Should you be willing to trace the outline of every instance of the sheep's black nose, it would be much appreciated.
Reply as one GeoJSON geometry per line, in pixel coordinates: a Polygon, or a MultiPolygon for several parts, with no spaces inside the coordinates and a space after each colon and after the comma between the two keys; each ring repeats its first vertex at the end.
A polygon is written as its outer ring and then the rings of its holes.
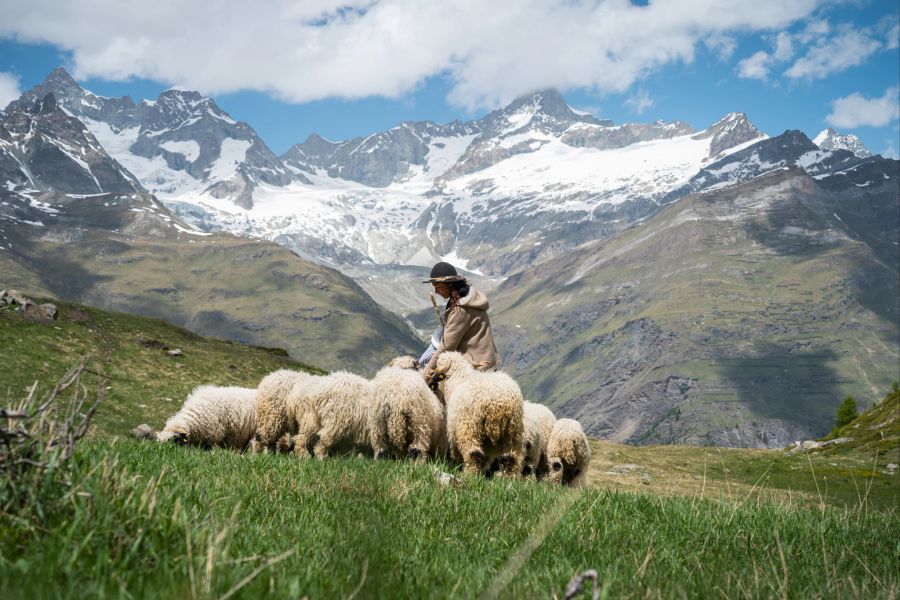
{"type": "Polygon", "coordinates": [[[562,466],[563,465],[559,462],[554,462],[552,465],[553,470],[557,471],[561,470],[562,466]]]}

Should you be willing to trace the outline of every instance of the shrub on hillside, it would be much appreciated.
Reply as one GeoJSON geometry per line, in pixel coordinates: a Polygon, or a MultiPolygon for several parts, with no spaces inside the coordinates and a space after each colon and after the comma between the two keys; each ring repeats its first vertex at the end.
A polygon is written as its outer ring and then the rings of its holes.
{"type": "Polygon", "coordinates": [[[846,426],[858,417],[856,400],[852,396],[848,395],[839,407],[836,414],[835,427],[837,429],[846,426]]]}

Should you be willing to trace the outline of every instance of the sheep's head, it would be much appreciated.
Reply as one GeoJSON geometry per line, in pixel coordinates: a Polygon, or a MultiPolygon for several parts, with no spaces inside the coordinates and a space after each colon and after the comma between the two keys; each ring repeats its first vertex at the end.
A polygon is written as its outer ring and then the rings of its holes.
{"type": "Polygon", "coordinates": [[[549,465],[549,471],[547,475],[547,479],[552,482],[562,484],[565,470],[564,465],[560,457],[549,457],[548,461],[549,465]]]}
{"type": "Polygon", "coordinates": [[[443,373],[446,377],[450,377],[471,371],[473,368],[461,353],[453,351],[451,352],[442,352],[438,357],[435,371],[439,373],[443,373]]]}
{"type": "Polygon", "coordinates": [[[388,363],[388,367],[405,369],[416,370],[418,367],[418,362],[414,357],[410,356],[400,356],[394,358],[388,363]]]}

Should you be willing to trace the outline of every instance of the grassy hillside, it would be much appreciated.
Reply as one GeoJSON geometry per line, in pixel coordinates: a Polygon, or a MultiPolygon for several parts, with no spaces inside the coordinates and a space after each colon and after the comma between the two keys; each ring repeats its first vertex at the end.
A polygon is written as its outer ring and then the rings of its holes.
{"type": "MultiPolygon", "coordinates": [[[[827,447],[823,450],[831,454],[853,451],[871,454],[878,453],[897,458],[897,450],[900,446],[900,388],[895,381],[890,392],[880,401],[843,427],[833,430],[825,439],[845,438],[849,441],[827,447]]],[[[900,464],[900,460],[893,460],[894,463],[900,464]]]]}
{"type": "MultiPolygon", "coordinates": [[[[495,328],[507,369],[518,377],[526,394],[584,422],[591,435],[617,441],[761,447],[782,447],[795,440],[816,438],[830,431],[836,407],[847,393],[871,403],[899,377],[900,317],[897,262],[883,262],[862,236],[841,220],[834,196],[800,171],[784,171],[744,184],[680,200],[641,225],[609,240],[584,247],[510,278],[492,296],[495,328]]],[[[858,201],[891,205],[897,219],[896,186],[858,201]]]]}
{"type": "Polygon", "coordinates": [[[201,334],[247,343],[284,348],[295,357],[315,356],[318,365],[329,370],[344,368],[369,375],[396,355],[419,351],[421,344],[401,318],[377,305],[354,281],[336,271],[302,259],[281,246],[262,240],[221,234],[195,235],[186,232],[164,207],[151,198],[101,196],[71,199],[61,195],[47,200],[58,213],[26,215],[43,223],[43,228],[0,219],[0,238],[5,239],[7,247],[0,249],[0,287],[21,289],[25,293],[49,296],[123,312],[165,319],[201,334]]]}
{"type": "Polygon", "coordinates": [[[68,488],[57,480],[35,488],[30,503],[14,503],[0,490],[0,586],[6,598],[110,596],[157,597],[379,597],[522,598],[559,596],[570,577],[588,568],[596,569],[608,597],[711,596],[891,598],[900,590],[896,565],[900,560],[897,475],[884,473],[884,455],[875,463],[869,454],[787,456],[777,451],[687,447],[637,447],[592,441],[591,488],[577,492],[542,483],[461,478],[445,488],[435,478],[435,469],[452,470],[448,465],[349,459],[302,461],[286,456],[240,454],[135,442],[120,435],[139,421],[159,426],[197,382],[252,385],[269,369],[299,366],[279,352],[201,337],[160,321],[62,303],[58,321],[30,322],[9,311],[0,311],[0,343],[6,348],[0,386],[10,404],[24,395],[24,388],[38,380],[40,398],[81,353],[91,353],[90,368],[113,379],[87,374],[84,381],[92,394],[107,385],[107,399],[96,415],[91,438],[82,442],[68,488]],[[170,358],[161,346],[182,348],[182,358],[170,358]]]}
{"type": "Polygon", "coordinates": [[[56,382],[81,356],[87,356],[93,385],[106,385],[106,399],[94,419],[94,434],[104,436],[125,434],[138,423],[146,422],[160,428],[166,419],[178,410],[188,393],[196,386],[204,383],[255,387],[265,374],[283,368],[317,370],[290,359],[283,350],[256,347],[201,336],[159,320],[106,311],[81,305],[58,302],[59,314],[55,321],[31,321],[20,316],[10,307],[0,309],[0,347],[4,348],[0,378],[0,397],[7,406],[25,396],[25,389],[36,383],[56,382]],[[170,357],[167,350],[182,349],[183,356],[170,357]]]}
{"type": "Polygon", "coordinates": [[[785,508],[766,502],[725,503],[660,497],[595,489],[580,493],[542,484],[467,479],[446,489],[436,482],[431,465],[359,460],[299,461],[286,456],[242,455],[217,450],[210,452],[144,443],[103,441],[84,445],[79,456],[80,474],[62,507],[37,525],[37,519],[5,520],[0,533],[0,581],[6,598],[89,596],[180,597],[220,597],[240,586],[239,597],[471,598],[476,597],[527,598],[559,596],[572,575],[594,567],[608,597],[792,597],[891,598],[897,594],[900,526],[896,513],[785,508]]]}

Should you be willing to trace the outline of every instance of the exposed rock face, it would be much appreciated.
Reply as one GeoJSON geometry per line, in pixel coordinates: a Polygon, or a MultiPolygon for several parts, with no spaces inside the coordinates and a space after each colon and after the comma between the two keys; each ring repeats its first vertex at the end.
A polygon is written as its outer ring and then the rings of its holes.
{"type": "Polygon", "coordinates": [[[859,138],[853,134],[849,134],[843,135],[831,128],[827,128],[818,134],[813,141],[821,150],[846,150],[858,157],[865,158],[872,156],[872,154],[865,146],[859,138]]]}
{"type": "Polygon", "coordinates": [[[62,68],[55,70],[39,85],[24,93],[20,99],[10,104],[11,110],[32,106],[51,93],[65,113],[82,120],[116,158],[134,172],[149,191],[160,193],[171,193],[210,188],[220,197],[233,197],[238,204],[247,207],[252,206],[252,189],[262,183],[283,187],[293,181],[305,181],[304,176],[293,173],[282,164],[248,124],[234,120],[210,99],[192,91],[166,90],[154,101],[143,100],[137,104],[129,97],[115,99],[97,96],[81,88],[62,68]],[[163,160],[168,170],[161,171],[155,160],[163,160]]]}
{"type": "Polygon", "coordinates": [[[446,125],[439,125],[429,121],[417,122],[406,122],[388,131],[337,143],[328,141],[313,133],[304,143],[293,146],[281,158],[285,164],[297,170],[312,173],[321,170],[330,177],[351,180],[375,187],[385,187],[409,174],[411,166],[425,164],[425,157],[434,146],[443,144],[442,139],[468,136],[480,131],[477,123],[462,123],[455,121],[446,125]]]}
{"type": "Polygon", "coordinates": [[[634,228],[606,240],[586,245],[509,277],[492,295],[492,319],[506,369],[516,376],[526,396],[551,405],[559,416],[579,418],[588,434],[630,443],[682,443],[781,448],[791,441],[819,436],[829,431],[836,405],[859,378],[856,344],[877,344],[882,353],[866,371],[867,378],[885,383],[895,379],[900,350],[897,252],[899,212],[896,164],[875,183],[856,188],[859,199],[831,195],[832,175],[816,181],[797,166],[763,175],[745,183],[683,198],[634,228]],[[894,259],[878,258],[892,248],[894,259]]]}
{"type": "Polygon", "coordinates": [[[744,113],[730,113],[703,132],[697,135],[696,139],[712,138],[708,158],[715,158],[724,151],[753,140],[757,140],[765,136],[749,121],[744,113]]]}
{"type": "Polygon", "coordinates": [[[0,123],[0,178],[14,186],[26,187],[38,191],[55,190],[66,193],[82,194],[143,192],[143,188],[136,178],[107,154],[100,144],[79,120],[66,113],[60,106],[54,94],[50,93],[30,103],[20,102],[11,106],[5,117],[0,123]]]}

